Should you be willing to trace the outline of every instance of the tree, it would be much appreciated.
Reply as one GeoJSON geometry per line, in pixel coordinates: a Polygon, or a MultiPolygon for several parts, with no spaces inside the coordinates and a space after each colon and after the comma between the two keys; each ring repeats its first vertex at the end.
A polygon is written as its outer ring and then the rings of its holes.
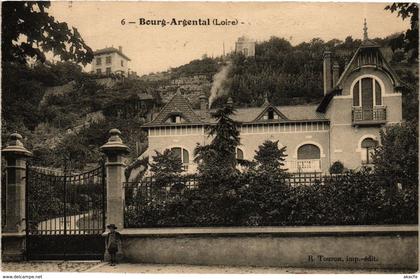
{"type": "Polygon", "coordinates": [[[418,185],[418,126],[414,123],[402,123],[404,124],[391,126],[381,131],[381,145],[377,147],[373,155],[373,159],[375,166],[375,172],[381,177],[387,180],[391,186],[395,187],[396,183],[401,183],[405,187],[413,188],[417,189],[418,185]]]}
{"type": "Polygon", "coordinates": [[[56,21],[54,17],[49,15],[47,10],[50,6],[50,2],[46,1],[39,2],[15,1],[2,2],[2,62],[18,62],[23,64],[27,64],[27,58],[32,58],[43,62],[46,60],[45,53],[51,51],[54,55],[59,56],[62,61],[67,61],[71,60],[75,62],[85,64],[90,63],[93,58],[93,53],[90,47],[85,43],[77,29],[73,27],[69,28],[68,23],[56,21]]]}
{"type": "Polygon", "coordinates": [[[392,13],[397,12],[398,17],[401,17],[404,21],[406,18],[410,18],[410,29],[407,30],[403,36],[398,37],[391,41],[392,46],[399,45],[403,46],[406,52],[412,51],[410,58],[411,61],[415,61],[418,57],[419,32],[418,25],[418,8],[417,3],[394,3],[391,5],[387,5],[384,10],[390,10],[392,13]]]}
{"type": "Polygon", "coordinates": [[[152,156],[153,160],[153,161],[150,165],[150,169],[156,176],[161,175],[176,175],[180,174],[183,170],[182,162],[180,158],[172,151],[168,149],[165,149],[163,153],[158,152],[160,151],[155,151],[156,155],[152,156]]]}
{"type": "Polygon", "coordinates": [[[83,170],[87,163],[97,162],[101,156],[98,150],[92,146],[88,146],[83,142],[83,138],[78,134],[70,134],[62,139],[54,150],[56,159],[57,157],[56,166],[63,166],[68,170],[83,170]]]}
{"type": "Polygon", "coordinates": [[[278,141],[274,141],[266,140],[263,144],[259,146],[256,152],[255,159],[258,164],[259,168],[267,170],[279,170],[282,166],[283,168],[286,155],[285,156],[286,147],[278,148],[278,141]]]}
{"type": "Polygon", "coordinates": [[[40,113],[38,107],[38,105],[42,98],[44,91],[41,83],[33,78],[33,72],[25,66],[7,63],[2,65],[2,82],[1,86],[2,92],[1,96],[2,102],[2,119],[11,124],[20,122],[24,124],[28,129],[32,130],[36,127],[40,120],[40,113]]]}
{"type": "Polygon", "coordinates": [[[208,135],[213,138],[210,144],[204,146],[198,145],[194,151],[196,158],[194,159],[198,166],[198,172],[205,177],[204,182],[208,178],[216,179],[224,177],[228,177],[237,172],[236,165],[237,165],[236,154],[236,149],[240,142],[238,123],[229,117],[235,112],[234,107],[229,104],[213,113],[212,116],[217,121],[216,125],[210,126],[207,131],[208,135]]]}
{"type": "Polygon", "coordinates": [[[158,188],[165,187],[171,185],[177,185],[175,181],[183,171],[183,167],[182,162],[180,157],[176,155],[173,151],[167,149],[162,153],[155,151],[156,155],[152,157],[153,161],[150,165],[150,169],[155,179],[155,184],[158,188]]]}
{"type": "Polygon", "coordinates": [[[254,160],[254,167],[251,167],[246,174],[251,182],[250,183],[253,187],[253,191],[259,192],[266,191],[281,187],[283,185],[282,180],[288,176],[287,172],[286,174],[287,169],[283,169],[286,155],[286,146],[279,149],[278,145],[278,141],[272,141],[266,140],[263,144],[259,146],[255,153],[254,160]]]}

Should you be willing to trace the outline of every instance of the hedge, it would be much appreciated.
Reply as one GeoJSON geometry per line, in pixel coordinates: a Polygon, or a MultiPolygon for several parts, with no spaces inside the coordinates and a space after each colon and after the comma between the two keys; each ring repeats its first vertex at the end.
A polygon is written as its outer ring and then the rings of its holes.
{"type": "MultiPolygon", "coordinates": [[[[135,191],[131,188],[126,194],[125,219],[125,227],[132,227],[229,226],[285,226],[308,225],[359,225],[382,224],[417,224],[417,185],[404,185],[401,190],[389,184],[381,178],[366,172],[332,176],[328,179],[317,180],[310,185],[305,184],[293,187],[288,184],[286,178],[282,181],[270,184],[270,180],[261,175],[237,174],[220,185],[212,185],[207,181],[201,181],[196,188],[168,192],[151,184],[149,194],[139,188],[135,191]]],[[[171,188],[169,183],[164,189],[171,188]]]]}

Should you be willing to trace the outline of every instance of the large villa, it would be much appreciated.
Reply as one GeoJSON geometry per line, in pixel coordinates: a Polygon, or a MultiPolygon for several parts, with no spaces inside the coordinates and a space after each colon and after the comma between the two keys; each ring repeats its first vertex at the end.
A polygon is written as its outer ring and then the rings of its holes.
{"type": "MultiPolygon", "coordinates": [[[[379,132],[384,126],[402,122],[402,99],[399,80],[394,71],[384,58],[379,45],[368,38],[366,27],[363,41],[342,73],[339,72],[338,64],[334,61],[332,52],[324,51],[323,66],[324,98],[318,105],[274,106],[267,99],[261,107],[245,108],[237,108],[233,119],[241,123],[240,130],[241,144],[237,150],[237,158],[252,159],[258,147],[266,140],[279,141],[279,146],[287,146],[286,166],[290,172],[327,172],[334,162],[339,161],[348,169],[355,169],[371,164],[371,151],[380,141],[379,132]]],[[[166,149],[171,149],[179,155],[187,172],[195,172],[196,166],[193,161],[193,152],[198,143],[202,145],[211,142],[205,132],[205,127],[214,124],[205,95],[201,99],[201,108],[195,111],[179,90],[173,97],[151,121],[142,127],[148,131],[149,146],[145,154],[151,161],[156,149],[161,152],[166,149]]]]}

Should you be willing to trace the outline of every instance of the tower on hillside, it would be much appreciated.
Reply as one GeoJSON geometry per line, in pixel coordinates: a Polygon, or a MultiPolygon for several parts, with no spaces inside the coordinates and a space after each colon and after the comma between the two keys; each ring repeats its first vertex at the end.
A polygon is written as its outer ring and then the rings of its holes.
{"type": "Polygon", "coordinates": [[[240,52],[244,54],[245,57],[254,57],[255,55],[255,41],[248,38],[244,36],[240,37],[239,37],[235,44],[235,52],[238,53],[240,52]]]}

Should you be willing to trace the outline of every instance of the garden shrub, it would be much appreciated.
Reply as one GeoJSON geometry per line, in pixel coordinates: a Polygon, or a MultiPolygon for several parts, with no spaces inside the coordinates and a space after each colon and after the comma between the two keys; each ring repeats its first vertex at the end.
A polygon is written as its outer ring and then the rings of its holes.
{"type": "Polygon", "coordinates": [[[255,226],[284,225],[290,226],[303,225],[361,225],[384,224],[417,224],[417,193],[411,188],[403,189],[394,193],[385,190],[390,186],[384,179],[367,172],[359,172],[333,176],[323,182],[319,181],[310,186],[303,186],[290,187],[285,183],[281,183],[276,187],[266,187],[250,174],[236,174],[230,181],[230,187],[206,188],[201,186],[196,189],[186,189],[181,193],[174,193],[166,198],[147,202],[139,202],[139,207],[126,208],[126,221],[128,227],[165,227],[188,226],[255,226]]]}
{"type": "Polygon", "coordinates": [[[344,172],[344,166],[342,162],[340,161],[335,161],[331,166],[329,169],[330,174],[340,174],[344,172]]]}

